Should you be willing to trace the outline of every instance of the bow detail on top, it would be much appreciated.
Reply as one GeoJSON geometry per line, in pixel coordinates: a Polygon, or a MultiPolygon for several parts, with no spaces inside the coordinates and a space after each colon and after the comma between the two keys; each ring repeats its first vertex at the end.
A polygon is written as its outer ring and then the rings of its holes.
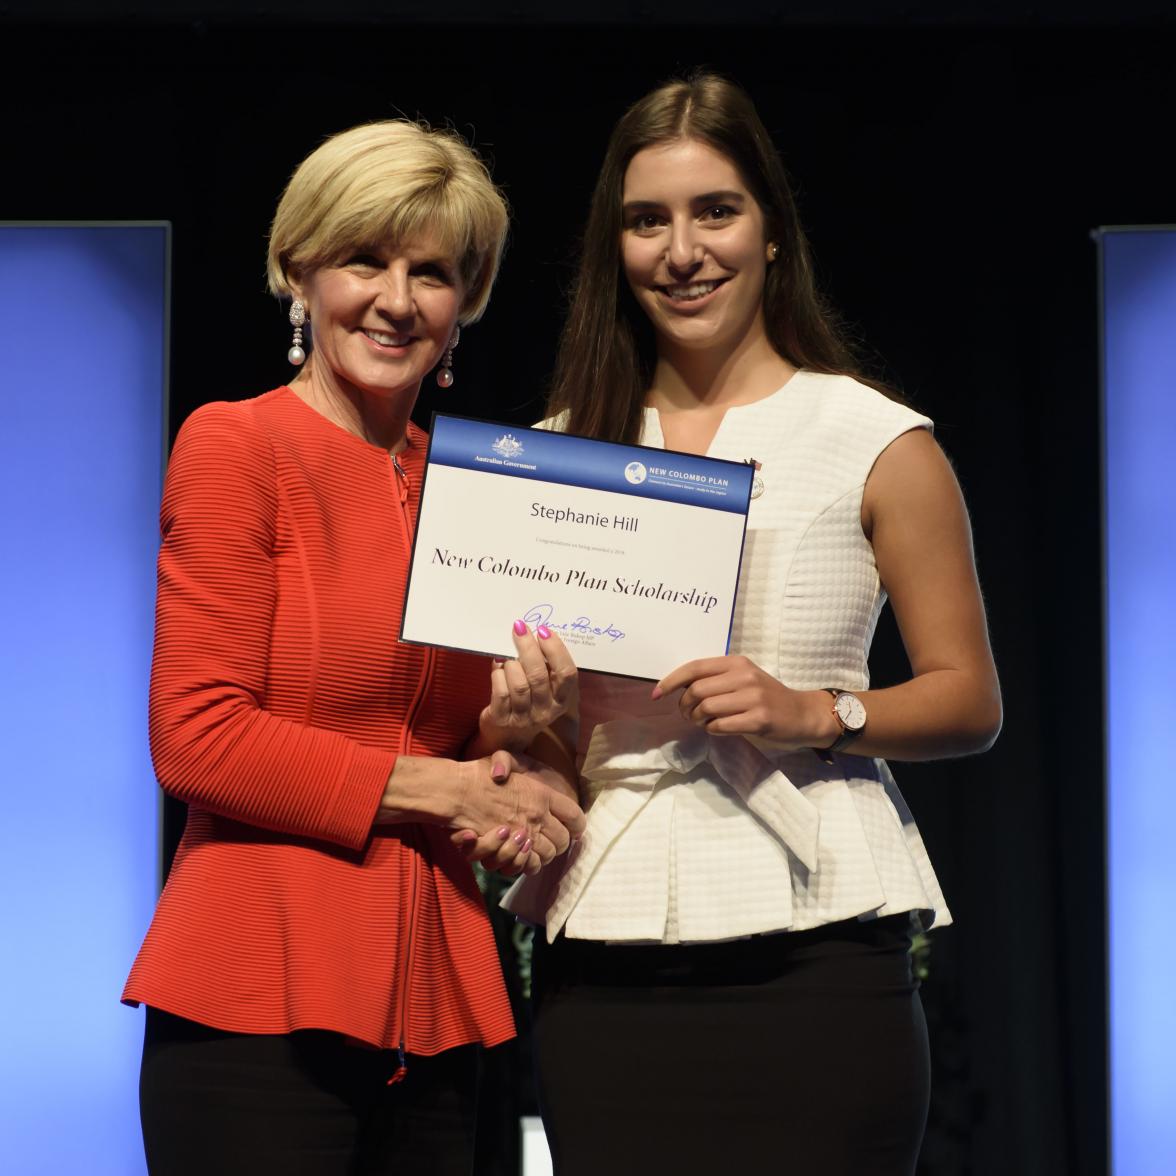
{"type": "Polygon", "coordinates": [[[617,789],[652,791],[668,771],[688,775],[705,759],[757,817],[811,873],[817,870],[819,823],[819,811],[770,760],[745,739],[737,736],[714,736],[699,728],[685,729],[676,715],[651,719],[615,720],[596,727],[581,772],[588,785],[587,805],[593,809],[607,793],[617,789]],[[644,745],[644,751],[628,750],[644,745]]]}
{"type": "Polygon", "coordinates": [[[818,869],[819,809],[769,760],[743,737],[713,736],[700,729],[687,727],[677,715],[607,721],[595,728],[581,771],[588,792],[585,798],[589,819],[584,837],[567,857],[562,873],[554,864],[533,879],[520,880],[505,897],[502,906],[524,919],[545,927],[549,941],[554,939],[569,917],[607,851],[648,803],[661,780],[669,773],[687,775],[705,760],[749,809],[811,873],[818,869]]]}

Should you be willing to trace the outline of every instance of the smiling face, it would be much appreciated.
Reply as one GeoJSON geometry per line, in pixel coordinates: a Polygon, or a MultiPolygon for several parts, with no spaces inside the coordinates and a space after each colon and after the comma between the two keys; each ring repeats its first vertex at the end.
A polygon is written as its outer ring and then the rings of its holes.
{"type": "Polygon", "coordinates": [[[427,235],[401,245],[365,247],[342,259],[339,264],[320,268],[290,284],[306,306],[313,333],[312,373],[315,379],[338,387],[349,395],[387,397],[405,393],[415,396],[423,377],[437,364],[452,335],[464,293],[455,260],[445,255],[427,235]]]}
{"type": "Polygon", "coordinates": [[[622,262],[629,285],[656,332],[659,353],[681,349],[732,348],[764,336],[762,300],[769,250],[762,211],[729,158],[696,139],[682,139],[638,151],[630,162],[624,176],[622,203],[622,262]]]}

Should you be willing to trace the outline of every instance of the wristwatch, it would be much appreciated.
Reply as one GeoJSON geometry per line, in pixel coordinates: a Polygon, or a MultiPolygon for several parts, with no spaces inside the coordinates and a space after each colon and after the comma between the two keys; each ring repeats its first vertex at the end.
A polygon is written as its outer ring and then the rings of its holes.
{"type": "Polygon", "coordinates": [[[824,688],[834,699],[832,711],[841,728],[841,733],[825,751],[829,754],[843,750],[864,731],[867,720],[866,708],[860,698],[850,692],[832,688],[824,688]]]}

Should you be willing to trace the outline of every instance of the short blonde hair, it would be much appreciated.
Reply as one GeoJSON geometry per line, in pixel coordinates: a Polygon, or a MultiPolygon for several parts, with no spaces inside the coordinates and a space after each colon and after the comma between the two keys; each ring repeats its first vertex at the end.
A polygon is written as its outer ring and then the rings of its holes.
{"type": "Polygon", "coordinates": [[[390,242],[407,242],[427,232],[435,236],[441,248],[454,259],[466,291],[458,321],[464,324],[477,320],[484,312],[499,265],[508,227],[507,203],[481,160],[456,133],[405,120],[390,120],[358,126],[328,138],[297,167],[283,193],[270,229],[267,264],[269,290],[277,297],[291,296],[290,279],[339,262],[357,249],[390,242]]]}

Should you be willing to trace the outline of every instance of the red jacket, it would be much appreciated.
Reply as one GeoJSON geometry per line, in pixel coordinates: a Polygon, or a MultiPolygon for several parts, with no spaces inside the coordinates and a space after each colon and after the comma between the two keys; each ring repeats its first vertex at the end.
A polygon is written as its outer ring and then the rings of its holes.
{"type": "Polygon", "coordinates": [[[440,828],[415,823],[372,829],[373,817],[398,753],[458,757],[488,694],[488,666],[483,658],[399,644],[397,640],[427,437],[411,425],[400,477],[386,453],[330,423],[286,387],[246,402],[209,404],[190,416],[175,443],[164,490],[150,717],[151,750],[160,784],[190,806],[188,824],[152,923],[122,997],[238,1033],[279,1033],[301,1028],[330,1029],[379,1046],[429,1054],[473,1040],[495,1045],[514,1033],[488,918],[471,870],[440,828]]]}

